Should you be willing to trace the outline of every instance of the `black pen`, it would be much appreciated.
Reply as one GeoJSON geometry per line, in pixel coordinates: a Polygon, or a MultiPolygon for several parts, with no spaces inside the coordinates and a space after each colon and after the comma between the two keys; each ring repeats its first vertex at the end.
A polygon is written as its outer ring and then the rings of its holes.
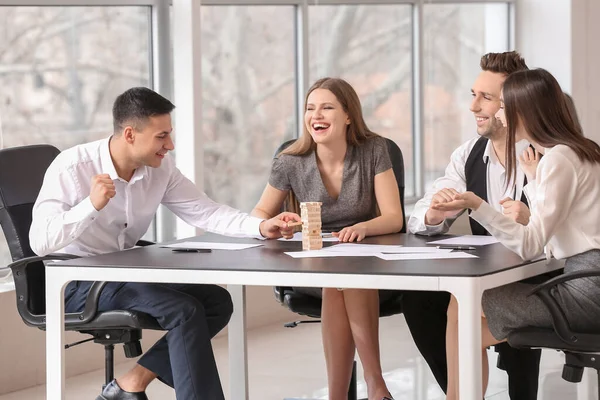
{"type": "Polygon", "coordinates": [[[445,245],[441,245],[436,247],[439,249],[443,249],[460,250],[475,250],[478,248],[471,246],[463,246],[445,245]]]}
{"type": "Polygon", "coordinates": [[[210,249],[201,249],[183,248],[174,248],[173,247],[172,252],[180,252],[199,253],[209,253],[213,251],[210,249]]]}

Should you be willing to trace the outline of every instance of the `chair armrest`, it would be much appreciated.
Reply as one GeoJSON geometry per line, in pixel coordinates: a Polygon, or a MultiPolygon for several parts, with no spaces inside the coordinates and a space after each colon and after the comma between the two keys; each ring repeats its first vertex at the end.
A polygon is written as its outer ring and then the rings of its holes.
{"type": "MultiPolygon", "coordinates": [[[[44,256],[34,256],[15,261],[8,266],[12,270],[15,277],[15,285],[17,292],[17,302],[19,313],[24,321],[29,325],[37,327],[44,327],[46,323],[45,315],[33,315],[27,306],[28,290],[26,282],[21,283],[22,277],[26,273],[26,269],[29,264],[38,262],[75,259],[80,257],[70,254],[57,253],[44,256]]],[[[94,319],[97,313],[99,297],[107,282],[97,281],[92,283],[86,299],[84,310],[80,313],[71,313],[65,314],[65,327],[72,325],[79,325],[87,323],[94,319]]]]}
{"type": "Polygon", "coordinates": [[[83,312],[78,313],[65,313],[65,327],[72,325],[80,325],[85,324],[93,320],[97,316],[99,298],[102,291],[108,282],[104,281],[94,281],[89,290],[86,299],[83,312]]]}
{"type": "Polygon", "coordinates": [[[34,263],[42,263],[46,261],[67,260],[79,257],[74,255],[60,253],[62,254],[51,254],[44,256],[37,256],[27,257],[13,262],[6,267],[12,270],[17,298],[17,305],[18,311],[24,322],[28,325],[36,327],[41,327],[45,326],[45,314],[33,314],[28,306],[29,296],[29,288],[27,282],[27,266],[34,263]]]}
{"type": "Polygon", "coordinates": [[[549,289],[556,286],[561,283],[576,279],[588,277],[600,277],[600,270],[585,270],[583,271],[577,271],[568,273],[564,273],[560,275],[548,280],[532,289],[529,295],[534,294],[540,291],[549,289]]]}
{"type": "Polygon", "coordinates": [[[577,342],[578,338],[578,334],[572,330],[569,324],[565,313],[556,299],[553,294],[556,292],[556,285],[573,280],[588,277],[600,277],[600,271],[596,270],[585,270],[562,274],[543,283],[535,287],[528,295],[537,295],[547,308],[551,315],[554,329],[561,340],[571,344],[577,342]]]}
{"type": "Polygon", "coordinates": [[[44,256],[37,256],[27,257],[13,262],[6,267],[11,269],[14,275],[18,275],[24,271],[24,270],[30,263],[47,261],[64,260],[74,259],[80,257],[70,254],[55,253],[44,256]]]}
{"type": "Polygon", "coordinates": [[[154,242],[143,240],[138,240],[136,244],[136,246],[141,246],[143,247],[152,245],[156,244],[154,242]]]}

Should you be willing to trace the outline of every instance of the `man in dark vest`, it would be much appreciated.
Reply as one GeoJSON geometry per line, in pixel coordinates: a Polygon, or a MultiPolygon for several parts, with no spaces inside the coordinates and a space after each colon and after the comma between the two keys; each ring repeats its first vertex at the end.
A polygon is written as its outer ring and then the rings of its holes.
{"type": "MultiPolygon", "coordinates": [[[[451,188],[460,192],[472,191],[505,214],[523,224],[528,224],[530,214],[522,188],[526,182],[523,172],[519,170],[515,181],[506,187],[504,166],[506,130],[494,116],[500,107],[500,97],[502,85],[507,76],[514,72],[527,69],[524,59],[516,52],[490,53],[483,56],[480,63],[482,71],[472,87],[472,101],[470,109],[475,118],[478,136],[465,143],[453,152],[444,176],[436,180],[432,188],[416,205],[408,223],[408,231],[415,234],[432,235],[446,233],[454,221],[461,214],[440,212],[429,208],[432,204],[449,199],[453,195],[446,189],[451,188]]],[[[414,340],[442,389],[446,393],[447,383],[446,348],[445,343],[446,315],[450,295],[445,292],[415,292],[405,292],[403,299],[403,312],[414,340]]],[[[539,367],[541,350],[519,350],[511,348],[506,342],[495,347],[499,354],[498,366],[507,371],[509,382],[509,393],[511,400],[533,400],[537,399],[539,367]]],[[[469,219],[473,234],[488,235],[487,231],[474,220],[469,219]]],[[[521,142],[517,144],[517,155],[527,148],[529,143],[521,142]]]]}

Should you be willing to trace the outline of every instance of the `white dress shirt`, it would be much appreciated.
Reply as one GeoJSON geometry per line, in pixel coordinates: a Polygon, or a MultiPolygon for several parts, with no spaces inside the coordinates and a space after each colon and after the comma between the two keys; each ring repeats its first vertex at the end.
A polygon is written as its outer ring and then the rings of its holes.
{"type": "MultiPolygon", "coordinates": [[[[450,162],[445,171],[445,175],[434,182],[432,187],[416,204],[408,222],[407,228],[410,233],[426,235],[434,235],[446,233],[459,214],[452,218],[448,218],[438,225],[425,225],[425,215],[429,208],[433,197],[440,190],[446,188],[452,188],[461,193],[466,191],[465,164],[474,146],[480,137],[476,137],[463,144],[452,153],[450,162]]],[[[492,144],[489,140],[484,151],[483,159],[487,167],[487,197],[490,204],[501,213],[502,207],[499,202],[506,197],[520,200],[523,189],[524,175],[521,169],[517,167],[516,187],[514,184],[506,186],[505,181],[506,171],[496,155],[492,144]]],[[[521,154],[530,143],[522,141],[516,144],[517,154],[521,154]]]]}
{"type": "Polygon", "coordinates": [[[541,254],[547,244],[547,253],[558,259],[566,258],[593,249],[600,249],[600,169],[600,165],[581,161],[570,147],[559,145],[547,150],[537,166],[536,181],[527,184],[525,191],[531,206],[531,216],[529,224],[524,226],[503,215],[484,201],[478,209],[470,215],[507,247],[517,253],[524,259],[531,259],[541,254]]]}
{"type": "Polygon", "coordinates": [[[31,248],[38,256],[56,252],[63,252],[83,256],[113,252],[133,247],[146,232],[158,208],[161,203],[190,225],[212,232],[231,236],[260,237],[259,225],[262,220],[211,200],[177,169],[173,159],[167,154],[159,168],[143,167],[138,168],[129,182],[119,178],[109,153],[109,138],[69,148],[60,153],[47,170],[42,187],[33,209],[33,219],[29,235],[31,248]],[[91,179],[98,174],[108,174],[113,180],[117,193],[102,210],[97,211],[90,201],[91,179]]]}

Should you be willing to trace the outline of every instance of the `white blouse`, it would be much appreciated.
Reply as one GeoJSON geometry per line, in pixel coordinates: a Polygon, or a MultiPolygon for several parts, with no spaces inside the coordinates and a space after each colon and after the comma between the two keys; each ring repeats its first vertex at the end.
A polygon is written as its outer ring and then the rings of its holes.
{"type": "Polygon", "coordinates": [[[548,256],[552,255],[559,260],[593,249],[600,249],[600,164],[581,161],[572,149],[564,145],[558,145],[552,148],[547,149],[537,168],[535,181],[528,184],[524,189],[531,207],[531,217],[528,225],[522,226],[496,210],[485,202],[470,215],[502,243],[525,259],[532,259],[542,254],[546,245],[548,256]]]}

